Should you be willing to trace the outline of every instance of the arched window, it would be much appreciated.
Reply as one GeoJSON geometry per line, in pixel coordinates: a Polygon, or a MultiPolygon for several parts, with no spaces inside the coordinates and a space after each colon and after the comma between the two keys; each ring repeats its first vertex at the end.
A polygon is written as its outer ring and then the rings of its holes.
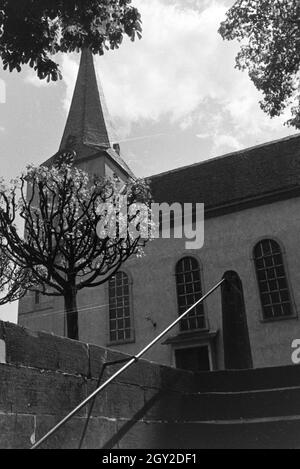
{"type": "Polygon", "coordinates": [[[35,298],[35,305],[39,305],[40,303],[40,292],[36,291],[35,292],[34,294],[35,298]]]}
{"type": "Polygon", "coordinates": [[[281,249],[278,243],[271,239],[265,239],[258,243],[254,249],[254,259],[262,306],[263,308],[263,315],[265,319],[274,319],[293,315],[291,301],[283,260],[281,249]]]}
{"type": "MultiPolygon", "coordinates": [[[[200,299],[202,295],[202,292],[199,263],[194,257],[185,257],[178,262],[176,266],[176,280],[179,315],[183,314],[189,307],[196,303],[196,301],[200,299]]],[[[203,303],[200,303],[180,324],[181,331],[187,331],[197,329],[204,329],[206,325],[203,303]]]]}
{"type": "Polygon", "coordinates": [[[129,279],[126,273],[119,271],[109,280],[109,326],[110,342],[126,342],[132,340],[133,336],[133,332],[131,324],[130,302],[129,285],[129,279]]]}

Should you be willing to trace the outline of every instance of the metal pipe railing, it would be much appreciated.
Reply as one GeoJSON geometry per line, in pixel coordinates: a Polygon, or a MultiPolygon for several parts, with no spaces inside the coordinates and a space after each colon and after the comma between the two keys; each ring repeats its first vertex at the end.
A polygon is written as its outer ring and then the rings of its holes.
{"type": "Polygon", "coordinates": [[[223,284],[226,281],[223,279],[219,282],[193,305],[173,322],[154,339],[135,356],[132,358],[122,367],[113,375],[109,378],[74,409],[39,440],[30,448],[32,449],[36,449],[51,436],[55,433],[86,405],[93,399],[113,381],[126,370],[137,361],[151,348],[158,342],[176,325],[183,319],[196,307],[201,303],[223,284]]]}

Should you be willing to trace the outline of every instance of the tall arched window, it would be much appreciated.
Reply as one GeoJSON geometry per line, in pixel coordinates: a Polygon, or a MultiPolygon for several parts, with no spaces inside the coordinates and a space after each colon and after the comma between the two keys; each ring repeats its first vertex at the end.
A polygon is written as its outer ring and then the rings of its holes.
{"type": "Polygon", "coordinates": [[[130,304],[129,281],[128,275],[124,272],[119,271],[109,280],[109,324],[110,342],[126,342],[133,339],[133,332],[131,322],[130,304]]]}
{"type": "Polygon", "coordinates": [[[278,243],[271,239],[266,239],[259,242],[254,249],[254,259],[262,306],[263,308],[263,315],[265,319],[274,319],[293,315],[292,308],[291,299],[285,271],[281,249],[278,243]]]}
{"type": "MultiPolygon", "coordinates": [[[[187,309],[202,297],[202,292],[199,263],[194,257],[185,257],[178,262],[176,266],[176,280],[179,315],[183,314],[187,309]]],[[[180,325],[181,331],[187,331],[197,329],[204,329],[206,325],[203,303],[197,306],[185,319],[181,321],[180,325]]]]}
{"type": "Polygon", "coordinates": [[[34,296],[35,294],[35,305],[39,305],[40,303],[40,292],[36,291],[35,290],[34,296]]]}

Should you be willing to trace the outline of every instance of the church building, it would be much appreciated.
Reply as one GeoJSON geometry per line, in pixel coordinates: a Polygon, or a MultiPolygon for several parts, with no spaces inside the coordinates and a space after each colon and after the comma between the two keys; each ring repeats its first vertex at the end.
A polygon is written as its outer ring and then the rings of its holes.
{"type": "MultiPolygon", "coordinates": [[[[205,240],[202,249],[186,249],[185,239],[156,239],[146,244],[143,258],[131,257],[107,284],[80,292],[78,299],[80,341],[108,347],[133,355],[138,352],[190,306],[215,285],[229,272],[237,278],[242,299],[241,311],[247,330],[253,368],[291,364],[292,342],[300,337],[300,324],[298,316],[300,303],[300,134],[155,175],[149,178],[154,201],[160,203],[205,203],[205,240]]],[[[88,172],[109,177],[115,174],[123,181],[134,175],[124,160],[110,120],[101,86],[95,72],[92,53],[88,50],[83,50],[71,107],[59,150],[76,150],[75,163],[88,172]]],[[[220,370],[226,368],[224,314],[230,319],[230,308],[224,309],[224,296],[219,288],[173,330],[168,337],[149,352],[146,358],[163,364],[196,370],[220,370]]],[[[43,296],[29,292],[19,303],[19,323],[34,330],[41,330],[64,336],[66,332],[63,299],[43,296]]],[[[45,163],[51,165],[54,156],[45,163]]],[[[233,342],[239,338],[231,337],[233,342]]]]}

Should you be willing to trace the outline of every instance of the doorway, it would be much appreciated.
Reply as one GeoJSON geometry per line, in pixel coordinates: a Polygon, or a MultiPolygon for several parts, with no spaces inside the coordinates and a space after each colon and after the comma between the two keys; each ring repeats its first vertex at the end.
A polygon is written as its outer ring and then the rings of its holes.
{"type": "Polygon", "coordinates": [[[208,345],[203,346],[186,348],[180,348],[175,350],[175,359],[176,367],[182,369],[192,371],[210,371],[211,369],[209,349],[208,345]]]}

